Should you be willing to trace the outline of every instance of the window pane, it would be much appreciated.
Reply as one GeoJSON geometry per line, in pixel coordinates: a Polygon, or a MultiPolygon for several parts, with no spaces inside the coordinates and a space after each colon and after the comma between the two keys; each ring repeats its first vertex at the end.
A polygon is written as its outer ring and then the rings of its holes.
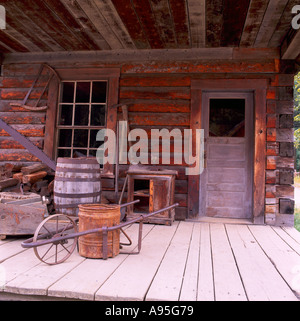
{"type": "Polygon", "coordinates": [[[92,102],[93,103],[106,103],[106,97],[107,87],[107,83],[102,81],[103,82],[93,82],[92,102]]]}
{"type": "Polygon", "coordinates": [[[59,147],[71,147],[72,139],[72,129],[60,129],[59,132],[59,147]]]}
{"type": "Polygon", "coordinates": [[[245,99],[210,99],[210,106],[209,129],[209,136],[214,137],[244,137],[245,133],[245,99]]]}
{"type": "Polygon", "coordinates": [[[73,105],[62,105],[60,106],[61,110],[61,113],[59,123],[59,125],[70,126],[72,126],[72,119],[73,109],[73,105]]]}
{"type": "Polygon", "coordinates": [[[79,82],[77,83],[76,94],[76,103],[89,103],[90,101],[90,82],[79,82]]]}
{"type": "Polygon", "coordinates": [[[69,149],[59,149],[58,152],[58,157],[71,157],[71,150],[69,149]]]}
{"type": "Polygon", "coordinates": [[[88,130],[82,129],[75,129],[74,132],[74,139],[73,146],[76,147],[82,147],[87,148],[88,146],[88,130]]]}
{"type": "Polygon", "coordinates": [[[105,113],[106,107],[102,105],[92,105],[91,110],[91,125],[94,126],[105,126],[105,113]]]}
{"type": "Polygon", "coordinates": [[[77,126],[88,126],[89,120],[89,106],[87,105],[76,105],[75,108],[75,114],[74,125],[77,126]]]}
{"type": "Polygon", "coordinates": [[[96,141],[96,137],[97,137],[98,130],[91,130],[90,133],[90,148],[97,148],[105,142],[103,141],[96,141]]]}
{"type": "Polygon", "coordinates": [[[74,82],[63,82],[62,85],[62,97],[61,102],[66,103],[73,103],[74,99],[74,82]]]}

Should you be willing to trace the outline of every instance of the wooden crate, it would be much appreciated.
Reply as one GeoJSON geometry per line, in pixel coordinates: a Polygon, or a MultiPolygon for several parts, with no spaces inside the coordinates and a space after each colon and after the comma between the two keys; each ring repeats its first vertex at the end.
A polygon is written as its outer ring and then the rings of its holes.
{"type": "Polygon", "coordinates": [[[7,235],[33,235],[37,227],[43,220],[48,213],[46,204],[43,204],[41,197],[37,194],[32,193],[25,195],[14,193],[0,193],[0,238],[4,240],[7,235]]]}
{"type": "MultiPolygon", "coordinates": [[[[142,214],[147,214],[156,211],[173,204],[174,200],[175,178],[177,174],[177,171],[168,170],[158,171],[151,171],[139,169],[134,171],[128,171],[128,203],[139,198],[140,203],[128,207],[127,219],[131,219],[139,217],[142,214]]],[[[160,224],[171,225],[175,217],[175,209],[172,209],[161,213],[147,219],[146,222],[154,224],[160,224]]]]}

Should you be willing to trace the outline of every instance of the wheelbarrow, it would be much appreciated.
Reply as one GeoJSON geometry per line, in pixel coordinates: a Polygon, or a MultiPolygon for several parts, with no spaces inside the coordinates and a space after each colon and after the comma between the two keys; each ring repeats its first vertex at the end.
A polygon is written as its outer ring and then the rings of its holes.
{"type": "MultiPolygon", "coordinates": [[[[121,254],[136,254],[140,253],[142,242],[142,230],[143,222],[149,217],[179,206],[177,202],[175,204],[147,214],[143,214],[136,218],[128,221],[122,222],[117,225],[109,227],[104,226],[97,228],[79,232],[78,229],[78,224],[79,218],[70,216],[63,214],[58,214],[52,215],[45,219],[37,228],[33,237],[22,242],[21,245],[24,248],[33,248],[36,256],[39,260],[49,265],[54,265],[59,264],[67,260],[75,250],[79,237],[82,236],[95,233],[102,233],[103,255],[103,259],[108,259],[108,232],[120,229],[128,241],[128,243],[120,243],[120,246],[130,246],[132,241],[123,229],[125,227],[139,222],[137,251],[128,253],[121,252],[121,254]]],[[[132,202],[120,205],[121,215],[121,222],[125,212],[123,210],[125,207],[139,202],[139,199],[132,202]]]]}

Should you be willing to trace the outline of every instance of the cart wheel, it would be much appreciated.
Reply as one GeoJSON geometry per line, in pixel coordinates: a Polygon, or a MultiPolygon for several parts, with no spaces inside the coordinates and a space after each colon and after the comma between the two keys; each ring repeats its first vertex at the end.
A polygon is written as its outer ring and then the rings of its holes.
{"type": "Polygon", "coordinates": [[[38,245],[34,248],[34,252],[38,259],[43,262],[49,265],[53,265],[61,263],[68,259],[75,249],[76,247],[78,237],[73,235],[73,234],[78,232],[77,225],[73,218],[66,215],[60,214],[55,214],[57,215],[52,215],[47,218],[40,224],[36,230],[33,238],[33,242],[42,242],[46,240],[54,240],[50,244],[38,245]],[[68,236],[70,234],[70,238],[63,240],[56,240],[60,237],[68,236]]]}

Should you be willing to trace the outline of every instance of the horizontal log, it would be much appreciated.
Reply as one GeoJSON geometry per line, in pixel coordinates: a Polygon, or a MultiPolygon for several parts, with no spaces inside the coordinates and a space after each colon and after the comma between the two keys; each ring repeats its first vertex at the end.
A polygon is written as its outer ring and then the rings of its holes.
{"type": "Polygon", "coordinates": [[[20,182],[16,179],[14,178],[10,178],[5,180],[0,181],[0,191],[2,191],[7,188],[15,186],[20,182]]]}
{"type": "Polygon", "coordinates": [[[278,157],[277,160],[277,168],[281,168],[292,169],[294,168],[294,158],[292,157],[278,157]]]}
{"type": "MultiPolygon", "coordinates": [[[[0,94],[0,98],[3,100],[13,100],[24,99],[28,91],[28,89],[10,89],[2,88],[0,94]]],[[[39,99],[42,93],[42,89],[36,89],[35,87],[29,97],[29,99],[39,99]]],[[[47,93],[45,93],[42,97],[42,99],[47,99],[47,93]]]]}
{"type": "Polygon", "coordinates": [[[23,176],[22,180],[24,184],[29,184],[27,183],[33,184],[37,182],[39,180],[47,176],[47,172],[45,171],[40,171],[35,173],[29,174],[24,174],[23,172],[23,176]]]}
{"type": "Polygon", "coordinates": [[[292,114],[281,114],[283,115],[279,115],[279,128],[294,128],[294,118],[292,114]]]}
{"type": "Polygon", "coordinates": [[[267,113],[270,114],[275,114],[276,112],[276,101],[274,100],[267,100],[267,113]]]}
{"type": "Polygon", "coordinates": [[[292,74],[278,74],[277,76],[276,74],[274,81],[272,85],[277,87],[280,86],[285,87],[283,86],[292,87],[294,86],[294,75],[292,74]]]}
{"type": "Polygon", "coordinates": [[[266,174],[265,183],[268,184],[278,184],[279,182],[279,171],[275,170],[266,170],[266,174]]]}
{"type": "Polygon", "coordinates": [[[293,142],[294,140],[294,131],[291,127],[291,129],[287,129],[281,128],[279,129],[277,129],[276,136],[276,140],[279,142],[293,142]]]}
{"type": "Polygon", "coordinates": [[[45,124],[46,120],[46,118],[45,113],[31,112],[16,112],[12,113],[6,112],[0,112],[0,118],[8,124],[45,124]]]}
{"type": "Polygon", "coordinates": [[[168,113],[164,114],[156,113],[146,113],[140,112],[142,113],[129,113],[129,124],[131,125],[156,126],[189,126],[190,122],[190,114],[188,113],[174,113],[170,114],[168,113]]]}
{"type": "Polygon", "coordinates": [[[267,114],[267,128],[274,128],[278,127],[276,126],[277,122],[277,115],[275,114],[267,114]]]}
{"type": "MultiPolygon", "coordinates": [[[[16,141],[11,137],[0,137],[0,149],[24,149],[24,148],[21,144],[16,141]]],[[[43,148],[43,144],[44,142],[43,138],[35,137],[30,137],[29,139],[33,144],[41,149],[43,148]]]]}
{"type": "Polygon", "coordinates": [[[181,62],[169,63],[151,63],[125,64],[122,66],[121,73],[123,74],[134,73],[132,74],[143,73],[274,73],[278,72],[278,67],[275,60],[267,60],[263,62],[259,62],[247,61],[232,61],[228,62],[220,61],[202,61],[199,63],[192,62],[188,63],[181,62]]]}
{"type": "Polygon", "coordinates": [[[276,198],[276,186],[274,185],[266,184],[266,190],[265,197],[268,198],[276,198]]]}
{"type": "Polygon", "coordinates": [[[269,170],[275,170],[276,168],[276,161],[277,157],[275,156],[267,156],[267,160],[266,169],[269,170]]]}
{"type": "Polygon", "coordinates": [[[277,95],[276,88],[274,87],[269,87],[267,91],[267,93],[266,98],[269,99],[273,100],[276,99],[277,95]]]}
{"type": "Polygon", "coordinates": [[[294,173],[293,169],[289,170],[279,170],[279,181],[280,185],[293,185],[294,183],[294,173]]]}
{"type": "Polygon", "coordinates": [[[13,174],[13,178],[16,179],[18,179],[19,182],[22,182],[23,178],[23,173],[19,172],[21,173],[17,173],[13,174]]]}
{"type": "Polygon", "coordinates": [[[276,104],[276,113],[279,114],[293,114],[294,112],[294,104],[293,100],[288,100],[290,101],[277,101],[276,104]]]}
{"type": "Polygon", "coordinates": [[[129,76],[123,76],[120,80],[120,87],[158,87],[156,86],[166,87],[170,86],[179,87],[186,86],[186,87],[190,86],[191,82],[191,77],[187,75],[180,75],[176,74],[178,75],[169,75],[149,76],[145,77],[129,76]]]}
{"type": "Polygon", "coordinates": [[[39,162],[39,160],[34,156],[26,150],[2,150],[0,154],[0,162],[24,162],[39,162]]]}
{"type": "MultiPolygon", "coordinates": [[[[278,48],[261,48],[220,47],[216,48],[192,48],[188,50],[184,49],[158,49],[154,50],[150,49],[138,50],[122,49],[118,50],[84,51],[75,51],[67,52],[67,51],[24,53],[14,53],[5,55],[4,62],[7,66],[11,66],[25,64],[23,68],[28,72],[27,69],[31,68],[35,65],[29,64],[31,62],[36,63],[42,63],[46,61],[54,67],[65,66],[67,61],[71,65],[80,62],[94,65],[104,62],[101,64],[127,62],[132,62],[134,56],[134,61],[184,61],[196,61],[212,59],[213,61],[220,60],[231,60],[236,59],[236,61],[254,60],[279,59],[280,55],[278,48]]],[[[10,67],[5,71],[9,74],[22,72],[22,68],[10,67]]],[[[29,71],[36,75],[38,69],[29,71]]]]}
{"type": "Polygon", "coordinates": [[[34,164],[36,165],[26,166],[22,167],[21,172],[25,175],[26,175],[38,172],[47,170],[48,167],[44,164],[34,164]]]}
{"type": "Polygon", "coordinates": [[[278,205],[276,204],[272,204],[274,205],[265,205],[265,213],[268,214],[274,214],[278,212],[278,205]]]}
{"type": "Polygon", "coordinates": [[[282,214],[293,214],[294,212],[295,201],[291,199],[288,199],[282,198],[280,199],[279,200],[279,213],[282,214]]]}
{"type": "MultiPolygon", "coordinates": [[[[0,88],[30,88],[33,82],[36,78],[36,77],[25,78],[23,77],[4,77],[2,81],[0,83],[0,88]]],[[[47,76],[43,76],[42,78],[41,76],[35,86],[37,88],[43,88],[46,86],[47,82],[47,76]]]]}
{"type": "Polygon", "coordinates": [[[190,99],[190,88],[188,87],[146,87],[142,88],[134,87],[124,87],[120,89],[120,94],[119,98],[122,99],[190,99]]]}
{"type": "Polygon", "coordinates": [[[274,205],[278,203],[277,199],[273,197],[271,198],[267,198],[266,196],[265,200],[265,204],[268,205],[274,205]]]}
{"type": "Polygon", "coordinates": [[[277,96],[278,100],[288,101],[291,100],[292,102],[294,94],[294,90],[292,86],[290,87],[277,87],[277,96]]]}
{"type": "Polygon", "coordinates": [[[267,150],[266,151],[266,155],[269,156],[277,156],[279,152],[279,143],[275,142],[267,142],[266,145],[267,150]]]}
{"type": "Polygon", "coordinates": [[[276,128],[267,128],[267,142],[275,142],[276,140],[277,131],[276,128]]]}
{"type": "MultiPolygon", "coordinates": [[[[34,76],[36,77],[38,73],[40,68],[40,64],[37,64],[36,61],[31,64],[29,64],[26,62],[22,64],[11,63],[9,64],[5,64],[3,70],[3,76],[6,77],[19,77],[30,76],[34,76]]],[[[41,75],[45,75],[49,74],[49,72],[45,67],[41,75]]],[[[42,62],[41,63],[45,63],[45,60],[42,62]]]]}
{"type": "MultiPolygon", "coordinates": [[[[12,125],[11,127],[13,128],[23,135],[27,137],[42,137],[44,136],[44,132],[45,126],[43,125],[31,125],[24,124],[20,125],[12,125]]],[[[9,136],[9,134],[5,131],[2,129],[0,129],[0,136],[9,136]]]]}
{"type": "MultiPolygon", "coordinates": [[[[190,113],[190,100],[134,100],[134,104],[131,100],[123,99],[119,103],[123,103],[128,106],[128,112],[143,112],[166,113],[190,113]]],[[[121,106],[118,111],[122,113],[121,106]]]]}
{"type": "Polygon", "coordinates": [[[282,142],[280,143],[279,144],[279,155],[283,157],[294,157],[294,143],[292,142],[282,142]]]}
{"type": "Polygon", "coordinates": [[[277,185],[276,188],[276,196],[280,198],[294,198],[294,186],[288,185],[277,185]]]}

